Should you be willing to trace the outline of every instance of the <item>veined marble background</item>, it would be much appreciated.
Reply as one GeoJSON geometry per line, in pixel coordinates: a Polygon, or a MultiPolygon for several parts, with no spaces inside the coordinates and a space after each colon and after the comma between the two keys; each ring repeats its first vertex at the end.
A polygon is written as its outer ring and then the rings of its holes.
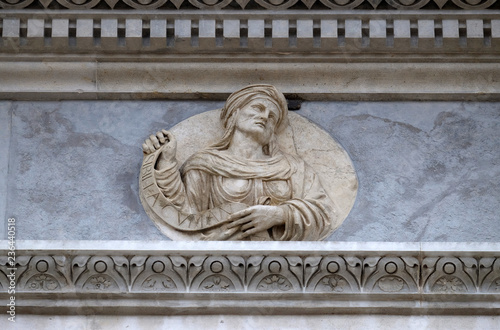
{"type": "MultiPolygon", "coordinates": [[[[500,103],[414,102],[304,102],[298,113],[328,131],[348,152],[354,164],[359,180],[358,196],[351,212],[342,225],[328,240],[337,241],[500,241],[500,103]]],[[[29,102],[5,102],[0,102],[0,213],[5,221],[10,217],[16,218],[17,240],[167,240],[145,214],[138,197],[138,178],[142,157],[141,145],[145,138],[162,128],[168,128],[195,114],[222,107],[223,102],[204,101],[97,101],[29,102]]],[[[0,230],[0,238],[6,238],[5,225],[0,230]]]]}

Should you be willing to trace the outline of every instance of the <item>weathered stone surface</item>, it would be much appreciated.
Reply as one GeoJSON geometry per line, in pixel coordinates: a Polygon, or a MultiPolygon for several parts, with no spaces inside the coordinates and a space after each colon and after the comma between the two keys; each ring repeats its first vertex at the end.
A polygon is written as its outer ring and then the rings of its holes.
{"type": "Polygon", "coordinates": [[[305,103],[299,113],[322,126],[338,140],[349,153],[354,164],[360,183],[356,204],[345,222],[329,239],[334,240],[356,241],[360,240],[393,241],[498,241],[500,230],[498,215],[500,183],[496,178],[500,175],[498,144],[500,140],[500,116],[497,103],[396,103],[305,103]]]}
{"type": "Polygon", "coordinates": [[[110,102],[25,103],[21,102],[12,105],[13,137],[11,145],[9,199],[7,213],[19,219],[18,226],[19,239],[142,239],[164,239],[144,213],[138,197],[138,178],[142,152],[140,147],[144,138],[153,130],[172,125],[194,114],[220,107],[219,102],[209,102],[202,104],[179,102],[148,102],[144,103],[110,102]]]}
{"type": "MultiPolygon", "coordinates": [[[[419,330],[424,328],[435,329],[448,329],[452,328],[473,329],[495,329],[500,321],[500,316],[437,316],[433,315],[419,316],[375,315],[332,315],[302,316],[296,315],[292,317],[288,315],[207,315],[171,316],[100,316],[93,315],[85,316],[64,316],[24,315],[15,321],[17,326],[26,328],[35,326],[41,328],[65,328],[69,326],[79,329],[86,329],[90,326],[97,329],[101,328],[110,330],[127,328],[138,329],[169,329],[173,328],[192,329],[208,328],[217,329],[254,329],[258,328],[277,329],[307,329],[330,328],[334,323],[336,328],[345,328],[353,330],[363,329],[382,330],[397,327],[413,330],[419,330]]],[[[11,326],[5,317],[0,320],[0,325],[11,326]]]]}
{"type": "MultiPolygon", "coordinates": [[[[5,219],[9,216],[6,212],[6,206],[8,187],[7,183],[8,173],[9,149],[10,144],[11,128],[10,122],[11,116],[11,102],[2,101],[4,102],[0,102],[0,141],[3,141],[0,145],[0,166],[0,215],[5,219]]],[[[0,228],[0,239],[6,238],[5,234],[6,226],[3,225],[6,220],[2,220],[0,228]]]]}
{"type": "MultiPolygon", "coordinates": [[[[336,241],[483,241],[500,241],[500,225],[498,221],[500,160],[498,145],[500,141],[500,116],[497,103],[423,102],[362,103],[342,102],[305,102],[298,113],[324,128],[348,151],[357,172],[360,186],[354,208],[343,224],[329,239],[336,241]]],[[[7,214],[18,218],[18,239],[165,239],[145,215],[137,195],[138,177],[142,152],[140,148],[145,136],[159,129],[168,128],[195,114],[222,107],[222,102],[127,102],[13,102],[7,214]]],[[[2,116],[10,111],[11,103],[3,103],[2,116]]]]}

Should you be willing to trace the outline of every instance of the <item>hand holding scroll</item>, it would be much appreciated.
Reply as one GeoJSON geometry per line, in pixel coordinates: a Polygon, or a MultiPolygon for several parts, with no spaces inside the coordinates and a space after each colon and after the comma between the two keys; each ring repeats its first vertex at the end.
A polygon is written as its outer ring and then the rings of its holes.
{"type": "Polygon", "coordinates": [[[158,167],[163,167],[162,163],[174,162],[175,158],[177,145],[177,142],[173,134],[166,130],[163,130],[156,133],[156,135],[152,135],[142,144],[144,154],[149,154],[161,150],[161,153],[158,160],[158,167]]]}

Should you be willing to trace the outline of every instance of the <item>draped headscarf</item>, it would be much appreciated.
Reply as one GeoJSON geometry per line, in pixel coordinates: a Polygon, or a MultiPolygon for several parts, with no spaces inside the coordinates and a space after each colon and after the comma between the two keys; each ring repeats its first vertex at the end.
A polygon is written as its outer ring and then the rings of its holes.
{"type": "Polygon", "coordinates": [[[223,109],[221,111],[220,117],[222,125],[225,130],[224,134],[221,140],[212,146],[213,148],[220,149],[224,149],[228,147],[235,129],[236,123],[236,115],[237,110],[245,106],[254,99],[261,98],[267,99],[276,105],[279,111],[274,134],[280,132],[288,123],[288,109],[287,102],[283,94],[274,87],[275,86],[264,84],[256,84],[254,85],[250,85],[231,94],[228,98],[223,109]]]}

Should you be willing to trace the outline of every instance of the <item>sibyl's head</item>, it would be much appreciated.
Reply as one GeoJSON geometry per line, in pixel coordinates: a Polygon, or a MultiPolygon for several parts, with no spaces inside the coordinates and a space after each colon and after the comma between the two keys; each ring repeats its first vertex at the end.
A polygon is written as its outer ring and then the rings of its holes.
{"type": "Polygon", "coordinates": [[[265,84],[257,84],[255,85],[250,85],[231,94],[228,98],[223,109],[222,109],[220,117],[222,125],[225,129],[224,136],[218,144],[217,142],[217,147],[222,148],[227,147],[236,128],[240,114],[240,110],[246,108],[250,105],[258,100],[264,100],[273,105],[273,108],[277,110],[273,114],[275,123],[274,124],[274,134],[279,132],[288,125],[288,107],[284,95],[273,86],[265,84]]]}
{"type": "Polygon", "coordinates": [[[223,126],[226,130],[231,128],[234,124],[237,111],[247,105],[252,101],[259,98],[266,99],[275,104],[279,111],[277,120],[276,121],[276,128],[275,132],[278,132],[287,125],[288,113],[288,109],[287,102],[283,94],[274,87],[275,86],[264,84],[258,84],[254,85],[250,85],[231,94],[228,98],[222,111],[220,116],[223,126]]]}

